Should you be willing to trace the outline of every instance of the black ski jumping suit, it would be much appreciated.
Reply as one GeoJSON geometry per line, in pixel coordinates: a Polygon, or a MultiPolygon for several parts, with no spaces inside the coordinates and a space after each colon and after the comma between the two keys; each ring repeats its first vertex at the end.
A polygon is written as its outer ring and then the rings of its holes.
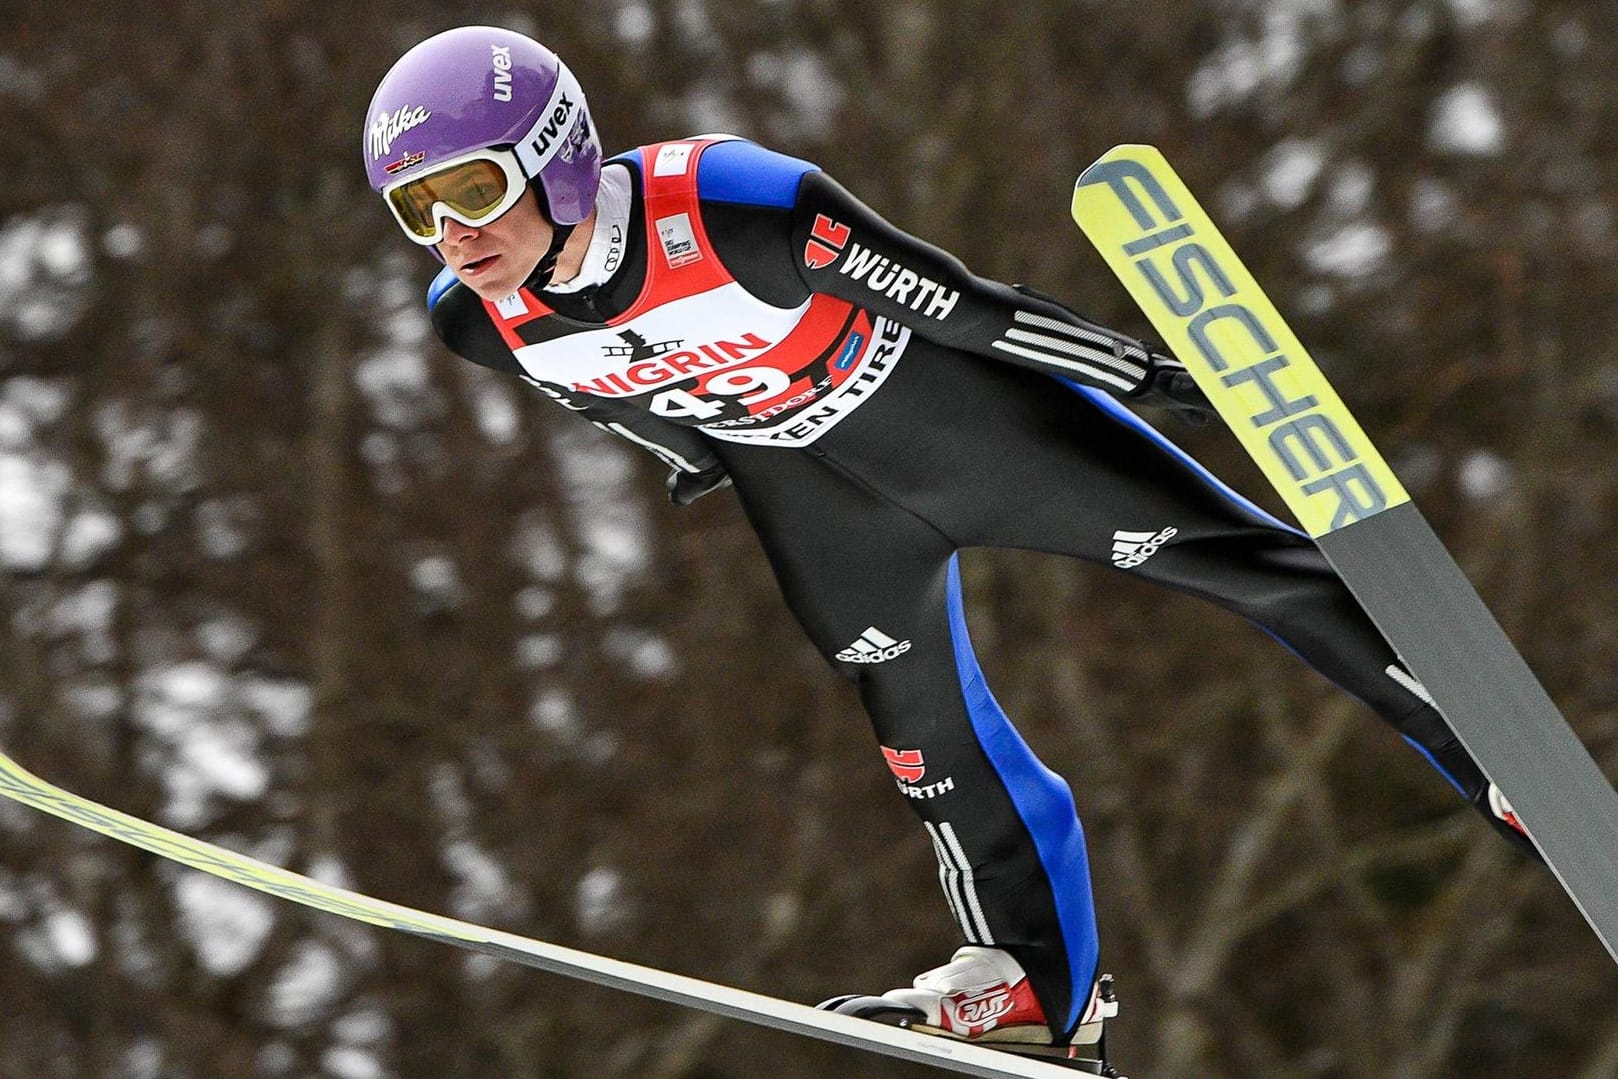
{"type": "Polygon", "coordinates": [[[966,634],[955,553],[966,546],[1002,546],[1073,555],[1207,599],[1256,623],[1403,733],[1475,804],[1487,783],[1309,540],[1246,502],[1118,403],[1150,390],[1151,350],[1051,302],[975,276],[950,255],[894,228],[812,165],[740,140],[705,137],[646,146],[609,162],[603,190],[626,192],[616,212],[604,197],[589,256],[605,280],[577,291],[523,289],[500,303],[485,303],[445,270],[429,294],[435,328],[450,348],[471,361],[524,377],[566,407],[651,451],[698,485],[729,475],[794,613],[830,665],[857,685],[900,793],[922,819],[937,855],[944,892],[965,941],[1007,948],[1025,967],[1057,1038],[1072,1030],[1097,974],[1098,945],[1084,840],[1069,787],[1035,758],[988,691],[966,634]]]}

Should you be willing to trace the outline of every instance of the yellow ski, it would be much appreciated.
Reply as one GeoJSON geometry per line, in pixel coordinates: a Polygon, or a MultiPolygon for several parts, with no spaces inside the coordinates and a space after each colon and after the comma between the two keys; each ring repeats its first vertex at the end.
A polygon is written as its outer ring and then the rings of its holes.
{"type": "Polygon", "coordinates": [[[1614,958],[1618,958],[1618,795],[1419,512],[1391,470],[1242,262],[1161,154],[1150,146],[1115,147],[1079,176],[1071,213],[1168,344],[1192,375],[1490,779],[1502,790],[1556,876],[1614,958]]]}
{"type": "Polygon", "coordinates": [[[589,953],[407,907],[325,883],[131,816],[46,782],[0,752],[0,795],[176,862],[259,891],[329,913],[617,989],[728,1017],[985,1079],[1062,1079],[1074,1073],[1059,1065],[840,1014],[589,953]]]}

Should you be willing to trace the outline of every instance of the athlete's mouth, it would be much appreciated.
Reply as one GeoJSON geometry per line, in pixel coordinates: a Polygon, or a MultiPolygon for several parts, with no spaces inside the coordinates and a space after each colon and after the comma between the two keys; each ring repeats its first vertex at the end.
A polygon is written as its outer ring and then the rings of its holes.
{"type": "Polygon", "coordinates": [[[500,257],[497,253],[471,260],[463,264],[461,268],[462,272],[475,274],[491,265],[494,261],[500,257]]]}

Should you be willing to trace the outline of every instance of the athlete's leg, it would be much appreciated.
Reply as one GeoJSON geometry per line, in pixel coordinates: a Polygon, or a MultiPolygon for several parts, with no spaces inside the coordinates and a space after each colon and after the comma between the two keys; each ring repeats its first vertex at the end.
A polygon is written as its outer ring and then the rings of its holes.
{"type": "Polygon", "coordinates": [[[1434,764],[1499,833],[1532,854],[1527,837],[1489,809],[1487,779],[1310,539],[1242,499],[1111,397],[1090,391],[1063,402],[1061,386],[1048,384],[1033,402],[1027,385],[1002,397],[999,407],[1024,410],[1017,418],[988,428],[1016,447],[993,462],[994,479],[978,482],[976,499],[957,499],[942,524],[963,544],[1007,545],[1076,555],[1214,602],[1264,628],[1316,670],[1370,706],[1434,764]],[[1065,409],[1069,420],[1060,428],[1051,423],[1051,408],[1065,409]]]}
{"type": "Polygon", "coordinates": [[[1075,394],[1052,379],[915,342],[880,393],[853,418],[855,440],[839,428],[824,439],[873,484],[941,529],[959,545],[1011,546],[1074,555],[1207,599],[1263,627],[1326,677],[1366,703],[1422,751],[1503,836],[1530,851],[1526,837],[1489,809],[1487,780],[1311,541],[1244,501],[1115,400],[1094,390],[1075,394]]]}
{"type": "Polygon", "coordinates": [[[1085,845],[1072,798],[1066,784],[1037,761],[988,692],[966,636],[952,542],[929,524],[865,488],[811,453],[727,449],[724,454],[743,504],[762,542],[790,607],[816,646],[839,673],[856,683],[898,788],[925,825],[938,857],[943,889],[966,942],[1004,948],[1022,964],[1057,1038],[1071,1030],[1096,974],[1098,948],[1085,845]]]}

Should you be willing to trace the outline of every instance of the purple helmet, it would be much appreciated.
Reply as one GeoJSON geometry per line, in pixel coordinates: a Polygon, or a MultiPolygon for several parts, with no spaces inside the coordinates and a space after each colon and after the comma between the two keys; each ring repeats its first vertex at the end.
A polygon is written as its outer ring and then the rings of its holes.
{"type": "Polygon", "coordinates": [[[364,152],[369,185],[378,192],[387,184],[430,172],[439,164],[476,150],[510,146],[553,223],[564,226],[581,223],[592,211],[599,184],[602,150],[581,90],[574,76],[553,52],[522,34],[494,27],[472,26],[444,31],[417,44],[394,64],[375,92],[365,121],[364,152]]]}

